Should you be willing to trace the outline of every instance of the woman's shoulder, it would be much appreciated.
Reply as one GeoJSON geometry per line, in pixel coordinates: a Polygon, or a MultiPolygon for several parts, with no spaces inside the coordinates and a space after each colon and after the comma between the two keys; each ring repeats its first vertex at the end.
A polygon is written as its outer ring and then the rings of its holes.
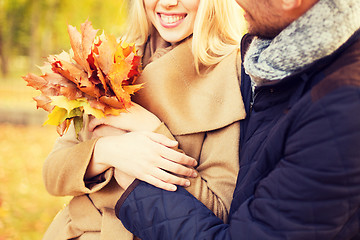
{"type": "Polygon", "coordinates": [[[144,88],[134,95],[136,102],[143,106],[155,114],[170,127],[171,131],[175,134],[187,134],[193,132],[207,131],[221,128],[245,117],[245,113],[240,90],[238,70],[239,53],[237,49],[227,56],[219,63],[209,68],[202,74],[198,74],[194,66],[193,56],[191,53],[191,44],[185,43],[181,44],[157,60],[147,65],[139,79],[141,83],[145,83],[144,88]]]}

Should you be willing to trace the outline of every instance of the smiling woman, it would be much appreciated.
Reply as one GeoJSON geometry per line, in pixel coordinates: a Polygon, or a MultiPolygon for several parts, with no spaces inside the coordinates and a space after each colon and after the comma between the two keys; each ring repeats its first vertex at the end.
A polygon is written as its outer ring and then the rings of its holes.
{"type": "Polygon", "coordinates": [[[44,179],[47,190],[54,195],[70,195],[74,196],[70,203],[55,219],[45,235],[44,240],[61,236],[65,239],[108,239],[133,240],[134,236],[123,227],[115,215],[114,207],[119,197],[136,178],[163,189],[174,191],[180,186],[186,186],[188,191],[201,201],[219,217],[226,221],[238,170],[240,120],[246,117],[239,86],[239,42],[243,32],[242,13],[234,0],[131,0],[132,5],[129,17],[128,30],[123,38],[127,42],[135,42],[142,59],[143,69],[136,83],[145,85],[132,98],[134,105],[118,116],[108,116],[102,119],[91,117],[85,119],[84,128],[77,137],[73,126],[59,139],[44,164],[44,179]]]}
{"type": "Polygon", "coordinates": [[[173,43],[179,42],[192,34],[195,23],[196,17],[197,12],[200,0],[184,0],[180,1],[172,0],[160,0],[156,1],[152,0],[144,0],[145,9],[148,17],[152,24],[157,30],[162,38],[166,41],[173,43]]]}
{"type": "Polygon", "coordinates": [[[199,70],[200,65],[211,66],[216,64],[238,47],[240,39],[245,32],[246,26],[243,17],[243,11],[234,0],[225,0],[221,1],[213,0],[147,0],[133,0],[129,14],[131,21],[127,23],[128,28],[124,35],[124,39],[129,42],[134,42],[140,46],[144,46],[151,36],[154,38],[156,34],[160,34],[162,38],[168,37],[168,40],[164,39],[165,41],[175,44],[187,37],[193,35],[192,48],[192,53],[196,69],[199,70]],[[161,18],[158,13],[163,13],[164,22],[165,18],[178,23],[168,25],[172,27],[167,29],[159,23],[161,18]],[[183,17],[186,19],[177,21],[177,18],[181,19],[183,17]],[[174,14],[174,16],[169,16],[168,14],[174,14]],[[173,40],[178,39],[178,41],[173,40]]]}

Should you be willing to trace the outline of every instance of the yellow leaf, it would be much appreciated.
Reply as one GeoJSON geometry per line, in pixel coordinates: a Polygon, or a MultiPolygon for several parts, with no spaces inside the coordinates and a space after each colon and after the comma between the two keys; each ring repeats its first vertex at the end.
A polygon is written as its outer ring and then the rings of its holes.
{"type": "Polygon", "coordinates": [[[54,97],[50,97],[52,101],[51,105],[54,105],[65,109],[69,112],[72,110],[81,106],[83,101],[86,101],[85,98],[80,98],[73,100],[69,100],[64,96],[52,96],[54,97]]]}
{"type": "Polygon", "coordinates": [[[48,118],[44,123],[43,125],[52,125],[57,126],[65,120],[67,115],[67,110],[63,108],[56,106],[55,107],[52,111],[52,112],[48,114],[48,118]]]}
{"type": "Polygon", "coordinates": [[[112,65],[112,66],[108,75],[109,79],[115,84],[119,84],[121,86],[123,81],[128,79],[128,77],[127,77],[129,73],[132,68],[132,65],[129,63],[123,60],[122,61],[118,61],[112,65]]]}
{"type": "Polygon", "coordinates": [[[123,86],[124,91],[131,95],[133,94],[142,88],[145,83],[141,83],[143,84],[131,85],[123,86]]]}
{"type": "Polygon", "coordinates": [[[128,44],[125,42],[121,42],[123,43],[118,44],[115,52],[115,62],[121,61],[125,59],[124,50],[124,49],[128,47],[128,44]]]}
{"type": "Polygon", "coordinates": [[[110,115],[117,116],[121,114],[119,113],[127,112],[127,110],[125,109],[120,109],[110,108],[106,108],[105,111],[105,115],[110,115]]]}
{"type": "Polygon", "coordinates": [[[84,113],[93,115],[95,117],[99,119],[105,116],[104,112],[98,109],[96,109],[90,106],[91,105],[87,102],[82,102],[82,106],[84,110],[84,113]]]}
{"type": "Polygon", "coordinates": [[[121,59],[122,59],[126,58],[132,51],[135,55],[136,53],[135,43],[128,43],[124,41],[122,41],[118,46],[115,56],[118,54],[120,57],[121,55],[121,59]]]}
{"type": "MultiPolygon", "coordinates": [[[[62,96],[54,96],[56,97],[51,97],[52,101],[52,103],[51,104],[63,109],[67,111],[65,115],[67,116],[64,118],[73,117],[75,116],[71,114],[70,114],[73,110],[78,108],[83,109],[85,114],[90,114],[96,117],[97,118],[101,118],[105,116],[104,112],[102,110],[91,107],[86,98],[80,98],[73,100],[68,100],[66,97],[62,96]]],[[[76,114],[77,117],[80,114],[76,114]]]]}

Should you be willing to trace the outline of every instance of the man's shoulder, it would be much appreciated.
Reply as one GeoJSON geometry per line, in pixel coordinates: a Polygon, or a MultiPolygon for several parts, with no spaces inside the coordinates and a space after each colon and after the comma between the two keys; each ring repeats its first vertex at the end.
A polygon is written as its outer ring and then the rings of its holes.
{"type": "Polygon", "coordinates": [[[360,87],[360,38],[359,38],[338,55],[334,59],[329,65],[324,68],[321,72],[324,76],[323,80],[312,89],[312,96],[313,100],[317,100],[321,98],[327,94],[333,91],[342,87],[350,86],[355,87],[360,87]]]}

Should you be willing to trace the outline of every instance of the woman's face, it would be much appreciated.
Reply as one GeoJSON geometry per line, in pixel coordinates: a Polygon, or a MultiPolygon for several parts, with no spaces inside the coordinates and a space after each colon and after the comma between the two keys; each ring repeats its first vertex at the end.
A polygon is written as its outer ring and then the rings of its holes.
{"type": "Polygon", "coordinates": [[[143,0],[146,12],[148,18],[164,40],[173,43],[179,42],[192,34],[193,32],[196,15],[200,0],[143,0]]]}

